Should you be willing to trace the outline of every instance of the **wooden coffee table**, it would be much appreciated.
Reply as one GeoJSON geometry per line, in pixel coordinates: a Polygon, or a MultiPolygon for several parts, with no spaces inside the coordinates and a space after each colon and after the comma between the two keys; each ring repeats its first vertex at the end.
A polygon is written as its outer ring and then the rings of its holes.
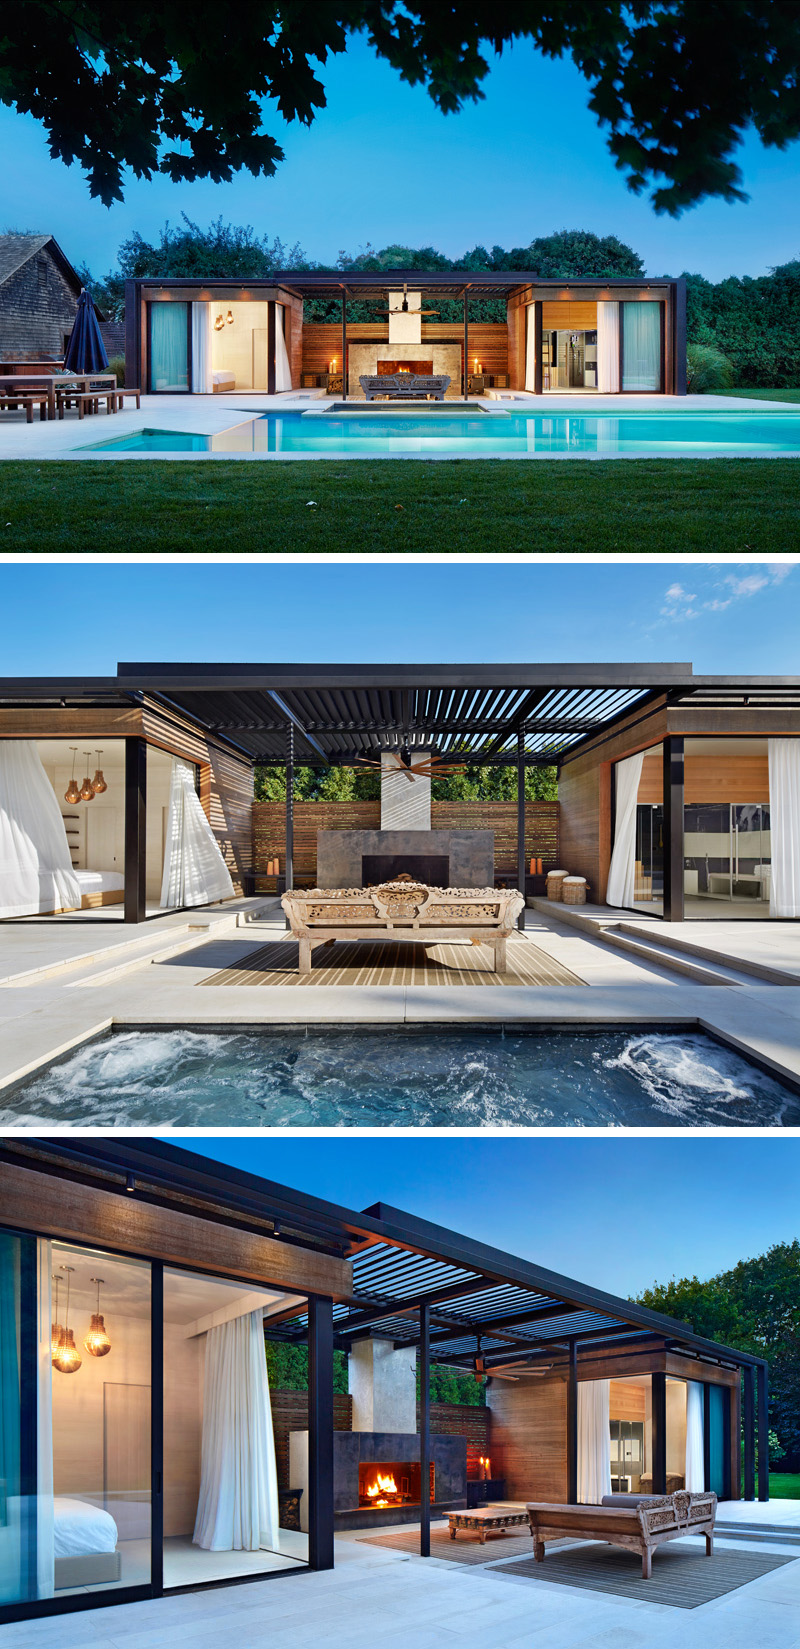
{"type": "Polygon", "coordinates": [[[508,1528],[519,1526],[528,1528],[529,1522],[526,1508],[521,1505],[509,1505],[462,1510],[448,1513],[449,1530],[451,1539],[455,1540],[459,1529],[478,1534],[481,1544],[485,1544],[487,1532],[501,1532],[508,1528]]]}

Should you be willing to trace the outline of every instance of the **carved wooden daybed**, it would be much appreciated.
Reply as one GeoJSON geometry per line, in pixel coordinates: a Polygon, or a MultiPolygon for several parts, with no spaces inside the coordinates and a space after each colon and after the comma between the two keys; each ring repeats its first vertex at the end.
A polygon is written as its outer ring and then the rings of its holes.
{"type": "Polygon", "coordinates": [[[485,944],[494,948],[494,972],[506,971],[506,944],[525,900],[517,890],[487,888],[469,889],[432,887],[409,880],[394,881],[364,889],[316,889],[288,892],[280,899],[292,932],[299,940],[299,973],[310,973],[313,947],[333,943],[336,939],[405,940],[428,944],[468,939],[475,945],[485,944]]]}
{"type": "Polygon", "coordinates": [[[451,382],[450,375],[433,376],[411,373],[406,373],[375,375],[360,375],[359,381],[368,402],[378,397],[385,397],[393,399],[418,399],[430,397],[439,401],[443,400],[451,382]]]}
{"type": "Polygon", "coordinates": [[[533,1540],[535,1560],[544,1561],[546,1542],[569,1538],[602,1541],[641,1553],[643,1579],[651,1578],[653,1549],[660,1544],[690,1535],[705,1535],[706,1556],[713,1556],[713,1535],[718,1497],[713,1492],[695,1493],[679,1491],[669,1496],[613,1495],[605,1497],[600,1505],[566,1505],[529,1502],[526,1507],[533,1540]]]}

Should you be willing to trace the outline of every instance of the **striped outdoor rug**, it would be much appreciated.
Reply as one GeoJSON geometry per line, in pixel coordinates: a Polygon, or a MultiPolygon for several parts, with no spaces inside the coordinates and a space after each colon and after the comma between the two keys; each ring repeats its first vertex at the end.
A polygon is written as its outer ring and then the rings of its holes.
{"type": "MultiPolygon", "coordinates": [[[[485,1544],[481,1544],[478,1535],[459,1530],[455,1541],[451,1539],[447,1525],[431,1528],[431,1555],[439,1559],[472,1566],[497,1564],[499,1558],[507,1559],[530,1556],[532,1545],[530,1532],[516,1527],[502,1533],[489,1532],[485,1544]]],[[[359,1537],[366,1543],[386,1547],[413,1555],[419,1553],[419,1527],[415,1526],[409,1529],[379,1536],[359,1537]]]]}
{"type": "Polygon", "coordinates": [[[487,947],[451,943],[426,946],[409,942],[336,941],[333,945],[313,949],[311,975],[298,974],[298,942],[290,937],[265,944],[233,966],[227,966],[201,982],[208,986],[318,986],[350,985],[359,987],[380,985],[411,986],[582,986],[584,982],[528,939],[511,937],[507,946],[507,971],[501,975],[492,972],[493,954],[487,947]]]}
{"type": "Polygon", "coordinates": [[[716,1551],[712,1558],[705,1557],[704,1543],[698,1540],[691,1545],[663,1545],[653,1553],[652,1579],[644,1580],[641,1573],[641,1558],[634,1553],[600,1543],[547,1553],[542,1564],[528,1556],[503,1567],[506,1573],[522,1577],[684,1609],[695,1609],[751,1582],[794,1559],[745,1551],[716,1551]]]}

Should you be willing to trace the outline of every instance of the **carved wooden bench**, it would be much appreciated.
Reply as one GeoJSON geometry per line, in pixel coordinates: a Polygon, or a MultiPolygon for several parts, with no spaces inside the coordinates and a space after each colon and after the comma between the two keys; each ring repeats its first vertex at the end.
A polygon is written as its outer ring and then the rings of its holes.
{"type": "Polygon", "coordinates": [[[567,1505],[529,1502],[526,1506],[536,1561],[544,1561],[546,1542],[568,1538],[601,1541],[641,1553],[643,1579],[651,1578],[653,1550],[660,1544],[694,1534],[705,1536],[706,1556],[713,1556],[713,1535],[718,1497],[712,1492],[696,1493],[678,1491],[670,1496],[607,1496],[600,1505],[567,1505]]]}
{"type": "Polygon", "coordinates": [[[443,889],[409,881],[398,880],[367,889],[314,889],[284,893],[281,902],[293,934],[299,941],[299,973],[310,973],[312,948],[341,939],[397,940],[432,944],[467,938],[474,945],[488,944],[494,951],[494,972],[506,971],[506,944],[524,902],[517,889],[443,889]]]}
{"type": "Polygon", "coordinates": [[[377,397],[386,397],[394,399],[419,399],[425,397],[431,397],[436,400],[443,400],[451,382],[450,376],[431,376],[409,373],[378,375],[363,375],[358,378],[367,400],[371,401],[377,397]]]}

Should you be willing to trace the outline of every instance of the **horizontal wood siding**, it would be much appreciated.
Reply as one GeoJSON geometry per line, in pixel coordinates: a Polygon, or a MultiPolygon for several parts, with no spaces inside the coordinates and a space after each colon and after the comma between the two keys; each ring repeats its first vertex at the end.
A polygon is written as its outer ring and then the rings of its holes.
{"type": "MultiPolygon", "coordinates": [[[[278,1489],[297,1489],[302,1485],[290,1483],[289,1468],[289,1438],[291,1432],[308,1431],[308,1392],[274,1390],[270,1392],[276,1457],[278,1489]]],[[[333,1393],[333,1430],[348,1432],[352,1430],[352,1398],[347,1393],[333,1393]]]]}
{"type": "MultiPolygon", "coordinates": [[[[341,369],[342,338],[341,325],[337,323],[312,323],[303,325],[302,350],[302,372],[307,373],[325,373],[334,357],[341,369]]],[[[469,326],[469,354],[471,371],[476,356],[486,374],[508,374],[508,327],[501,323],[477,323],[469,326]]],[[[388,323],[377,321],[373,323],[348,323],[347,334],[349,343],[373,341],[388,342],[388,323]]],[[[456,323],[422,323],[422,342],[463,342],[463,327],[456,323]]]]}
{"type": "Polygon", "coordinates": [[[543,303],[542,310],[543,329],[548,330],[595,330],[597,326],[597,303],[583,300],[569,300],[565,301],[547,301],[543,303]]]}
{"type": "Polygon", "coordinates": [[[173,1209],[151,1205],[128,1195],[106,1191],[36,1170],[0,1162],[0,1224],[80,1244],[97,1245],[146,1258],[155,1258],[210,1273],[232,1276],[302,1294],[311,1292],[341,1300],[352,1294],[352,1263],[263,1235],[234,1228],[173,1209]]]}
{"type": "Polygon", "coordinates": [[[47,359],[63,361],[65,340],[71,332],[77,309],[78,296],[46,245],[32,252],[23,264],[3,282],[0,288],[0,357],[33,360],[47,359]]]}
{"type": "Polygon", "coordinates": [[[566,1418],[566,1379],[546,1377],[514,1384],[503,1380],[489,1381],[486,1400],[491,1413],[491,1457],[493,1474],[499,1471],[505,1477],[507,1498],[516,1501],[537,1500],[564,1504],[567,1495],[566,1418]]]}
{"type": "MultiPolygon", "coordinates": [[[[380,803],[377,799],[350,803],[301,802],[296,804],[294,815],[294,866],[296,875],[316,878],[316,845],[318,830],[352,829],[375,830],[380,829],[380,803]]],[[[489,829],[495,831],[495,870],[498,875],[515,875],[517,866],[516,802],[434,801],[431,810],[432,829],[489,829]]],[[[257,874],[264,875],[269,858],[278,855],[283,870],[285,858],[285,807],[283,802],[256,801],[253,805],[253,867],[257,874]]],[[[559,801],[528,801],[526,805],[526,857],[541,857],[546,868],[555,868],[559,858],[559,801]]]]}

